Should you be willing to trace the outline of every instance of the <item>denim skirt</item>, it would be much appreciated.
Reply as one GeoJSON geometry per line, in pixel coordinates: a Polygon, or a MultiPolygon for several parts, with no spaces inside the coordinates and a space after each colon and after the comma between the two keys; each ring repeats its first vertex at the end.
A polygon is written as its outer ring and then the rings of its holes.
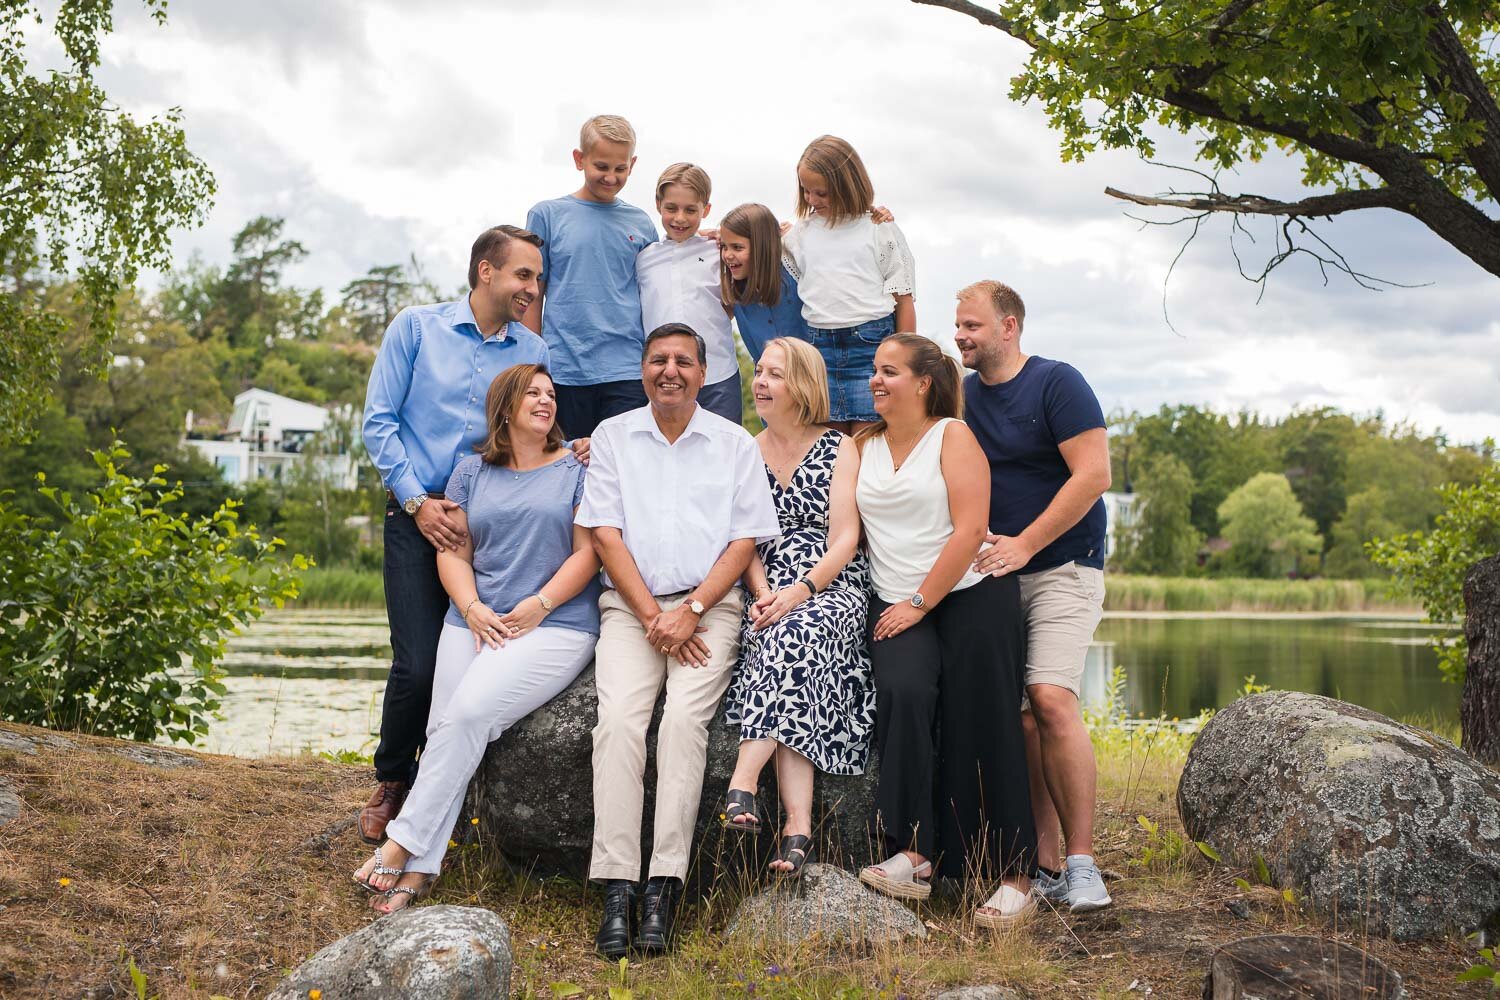
{"type": "Polygon", "coordinates": [[[869,385],[873,372],[875,352],[882,341],[896,330],[893,314],[851,328],[831,329],[808,328],[809,341],[819,350],[828,372],[831,421],[857,421],[872,422],[878,419],[869,385]]]}

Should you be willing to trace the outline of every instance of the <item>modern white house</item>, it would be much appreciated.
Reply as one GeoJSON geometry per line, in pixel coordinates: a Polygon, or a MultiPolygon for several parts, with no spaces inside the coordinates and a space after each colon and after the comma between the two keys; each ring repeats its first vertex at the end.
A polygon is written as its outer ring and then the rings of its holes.
{"type": "Polygon", "coordinates": [[[357,439],[342,446],[323,440],[315,455],[306,454],[314,438],[329,429],[336,413],[320,406],[253,387],[237,395],[229,425],[214,439],[192,437],[193,413],[187,413],[185,443],[216,463],[227,483],[242,484],[260,479],[291,480],[298,466],[310,460],[318,463],[320,473],[331,477],[339,489],[355,489],[358,484],[356,460],[350,449],[360,447],[357,439]]]}
{"type": "Polygon", "coordinates": [[[1135,523],[1139,508],[1140,494],[1110,491],[1101,495],[1106,507],[1107,523],[1105,545],[1105,556],[1106,562],[1116,552],[1122,530],[1127,529],[1135,523]]]}

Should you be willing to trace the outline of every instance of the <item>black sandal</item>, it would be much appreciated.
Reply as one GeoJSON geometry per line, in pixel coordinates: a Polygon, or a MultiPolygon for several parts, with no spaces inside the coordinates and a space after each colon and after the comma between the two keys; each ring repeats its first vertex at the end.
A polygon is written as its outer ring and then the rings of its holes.
{"type": "Polygon", "coordinates": [[[756,799],[754,793],[731,788],[726,795],[726,805],[721,822],[722,828],[742,831],[752,834],[758,834],[761,828],[756,799]]]}
{"type": "Polygon", "coordinates": [[[777,854],[773,858],[771,864],[782,862],[793,865],[790,869],[771,868],[772,872],[780,878],[795,879],[801,876],[804,866],[811,856],[812,837],[798,834],[782,837],[777,854]]]}

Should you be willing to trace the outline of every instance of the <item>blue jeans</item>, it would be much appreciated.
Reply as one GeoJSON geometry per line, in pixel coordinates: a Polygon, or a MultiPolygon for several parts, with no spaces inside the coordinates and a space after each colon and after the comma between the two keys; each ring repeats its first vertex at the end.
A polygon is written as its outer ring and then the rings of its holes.
{"type": "Polygon", "coordinates": [[[743,404],[740,373],[736,371],[731,377],[716,383],[703,385],[697,396],[697,403],[704,408],[738,425],[742,424],[743,404]]]}
{"type": "Polygon", "coordinates": [[[599,423],[606,419],[646,405],[647,399],[640,378],[579,386],[556,385],[557,410],[555,420],[569,440],[591,436],[599,423]]]}
{"type": "Polygon", "coordinates": [[[809,340],[820,352],[828,372],[831,421],[857,421],[872,422],[878,419],[869,385],[873,370],[875,353],[880,343],[896,330],[893,314],[852,328],[832,329],[808,328],[809,340]]]}
{"type": "Polygon", "coordinates": [[[385,512],[383,566],[384,587],[393,656],[383,698],[379,743],[373,756],[378,781],[414,781],[417,754],[425,743],[438,643],[450,602],[437,573],[435,548],[420,532],[415,522],[395,501],[388,500],[385,512]]]}

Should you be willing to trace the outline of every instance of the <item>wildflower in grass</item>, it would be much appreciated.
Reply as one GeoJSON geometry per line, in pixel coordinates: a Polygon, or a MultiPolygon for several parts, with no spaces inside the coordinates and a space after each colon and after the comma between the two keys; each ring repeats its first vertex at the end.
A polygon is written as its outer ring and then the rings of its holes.
{"type": "Polygon", "coordinates": [[[474,817],[470,819],[471,825],[476,826],[479,824],[479,817],[474,817]]]}
{"type": "Polygon", "coordinates": [[[448,843],[448,847],[451,849],[456,848],[458,845],[456,841],[451,838],[448,843]]]}
{"type": "Polygon", "coordinates": [[[71,879],[66,877],[62,877],[57,880],[59,886],[64,888],[68,887],[71,883],[71,879]]]}
{"type": "Polygon", "coordinates": [[[321,1000],[322,996],[321,990],[317,989],[310,989],[308,993],[308,1000],[321,1000]]]}

